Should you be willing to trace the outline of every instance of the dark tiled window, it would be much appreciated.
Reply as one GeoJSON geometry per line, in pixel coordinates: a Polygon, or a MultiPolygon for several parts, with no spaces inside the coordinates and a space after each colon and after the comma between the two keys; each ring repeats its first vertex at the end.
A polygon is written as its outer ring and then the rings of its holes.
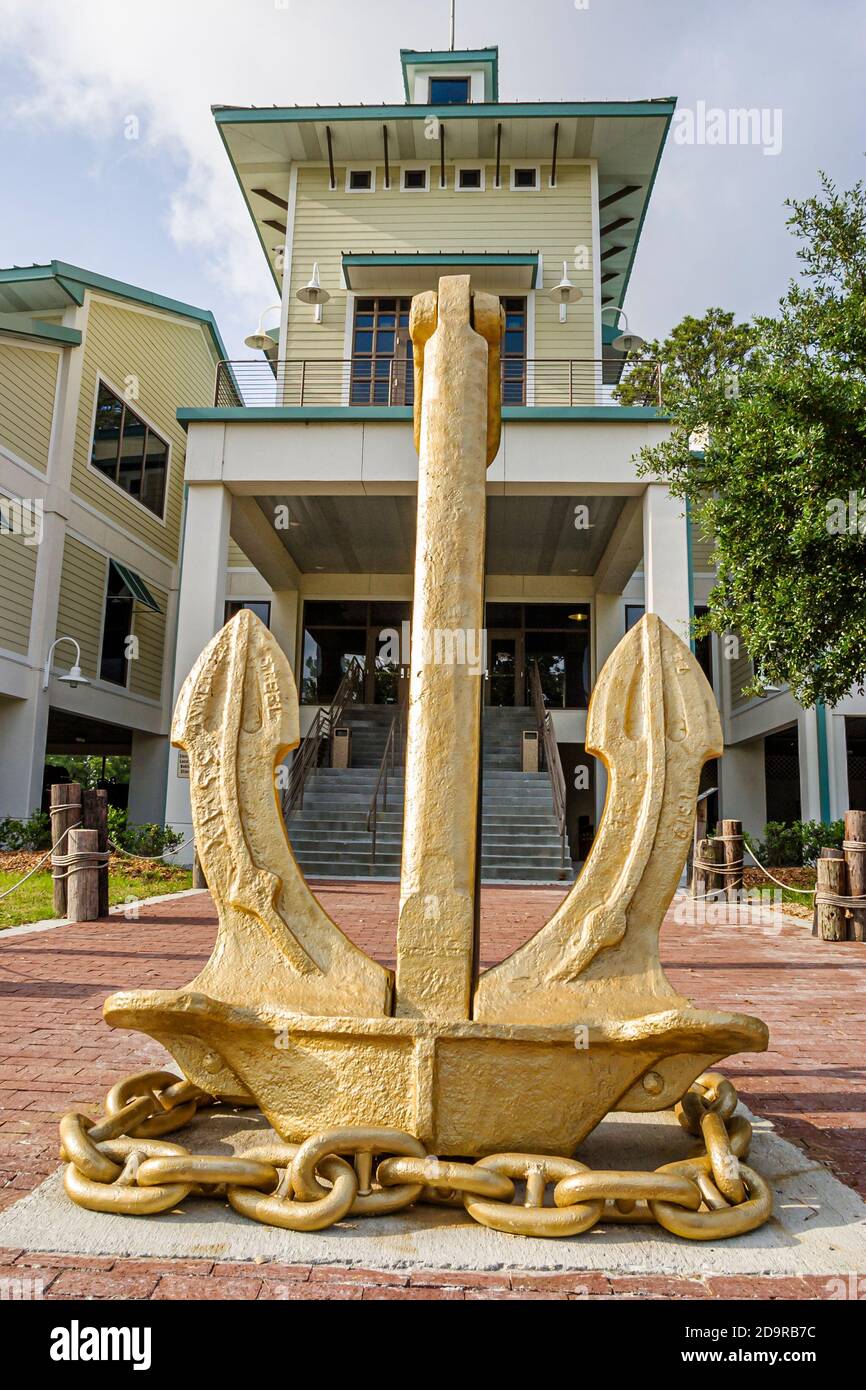
{"type": "Polygon", "coordinates": [[[91,454],[91,465],[159,517],[163,516],[168,466],[168,444],[135,413],[129,405],[101,382],[99,386],[91,454]]]}

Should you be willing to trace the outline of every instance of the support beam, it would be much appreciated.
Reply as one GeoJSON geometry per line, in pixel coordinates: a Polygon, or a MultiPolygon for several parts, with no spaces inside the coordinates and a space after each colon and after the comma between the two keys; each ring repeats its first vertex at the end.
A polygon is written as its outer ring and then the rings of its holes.
{"type": "MultiPolygon", "coordinates": [[[[272,589],[297,589],[300,582],[300,571],[267,518],[252,496],[233,496],[231,508],[231,536],[272,589]]],[[[292,500],[286,499],[286,504],[290,509],[292,500]]]]}
{"type": "Polygon", "coordinates": [[[594,578],[596,593],[620,596],[640,563],[643,546],[643,523],[641,498],[628,497],[596,569],[594,578]]]}
{"type": "Polygon", "coordinates": [[[608,195],[599,201],[599,210],[604,209],[635,192],[640,191],[640,185],[627,185],[608,195]]]}
{"type": "MultiPolygon", "coordinates": [[[[189,486],[186,506],[174,677],[174,703],[186,677],[203,649],[223,624],[232,496],[221,483],[200,483],[189,486]]],[[[188,776],[184,776],[178,750],[172,750],[169,760],[164,820],[187,839],[193,835],[188,776]]],[[[179,861],[191,865],[194,850],[191,844],[178,853],[179,861]]]]}
{"type": "Polygon", "coordinates": [[[658,614],[683,642],[689,645],[692,612],[687,523],[683,503],[672,497],[666,484],[652,483],[647,486],[643,500],[645,595],[646,611],[658,614]]]}

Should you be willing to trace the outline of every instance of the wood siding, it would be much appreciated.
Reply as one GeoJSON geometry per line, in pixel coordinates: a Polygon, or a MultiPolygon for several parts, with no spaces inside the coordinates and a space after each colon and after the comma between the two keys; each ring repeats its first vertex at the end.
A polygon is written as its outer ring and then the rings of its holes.
{"type": "Polygon", "coordinates": [[[195,407],[212,404],[216,356],[205,325],[145,311],[91,295],[84,346],[84,364],[76,434],[72,487],[75,495],[169,559],[177,557],[182,506],[186,435],[175,418],[180,405],[195,407]],[[164,523],[89,466],[94,405],[98,373],[122,394],[131,375],[138,379],[137,398],[130,402],[171,444],[171,454],[164,523]]]}
{"type": "Polygon", "coordinates": [[[165,641],[166,615],[168,594],[149,583],[150,591],[162,610],[159,614],[137,603],[134,607],[133,633],[139,640],[139,657],[131,663],[129,686],[130,692],[157,700],[161,699],[165,641]]]}
{"type": "MultiPolygon", "coordinates": [[[[102,554],[68,533],[65,540],[56,636],[72,636],[81,645],[81,664],[83,672],[93,680],[98,676],[102,622],[105,603],[108,559],[102,554]]],[[[67,656],[66,649],[61,649],[61,656],[67,656]]]]}
{"type": "MultiPolygon", "coordinates": [[[[26,655],[29,645],[33,597],[37,563],[38,545],[26,543],[22,536],[0,533],[0,646],[19,654],[26,655]]],[[[0,502],[7,499],[0,493],[0,502]]]]}
{"type": "Polygon", "coordinates": [[[0,347],[0,447],[44,473],[47,469],[60,357],[59,353],[3,343],[0,347]]]}
{"type": "Polygon", "coordinates": [[[545,287],[559,282],[564,258],[568,262],[570,279],[583,291],[583,299],[570,307],[566,326],[559,323],[558,308],[548,297],[537,294],[534,357],[539,358],[593,358],[593,269],[574,269],[577,246],[592,247],[591,176],[589,165],[560,165],[555,189],[548,188],[550,164],[541,165],[541,187],[536,191],[510,191],[510,166],[502,166],[502,189],[493,189],[495,166],[484,160],[486,187],[482,192],[454,190],[454,166],[446,165],[447,189],[438,189],[438,166],[432,167],[428,192],[402,192],[399,187],[400,163],[391,165],[392,189],[384,190],[384,166],[377,167],[375,193],[346,193],[346,165],[336,167],[337,188],[331,192],[326,167],[299,168],[292,251],[290,313],[286,356],[292,358],[343,359],[348,294],[341,286],[342,252],[543,252],[545,287]],[[296,291],[308,282],[314,260],[319,263],[322,286],[333,296],[324,309],[324,323],[316,326],[310,308],[295,299],[296,291]]]}

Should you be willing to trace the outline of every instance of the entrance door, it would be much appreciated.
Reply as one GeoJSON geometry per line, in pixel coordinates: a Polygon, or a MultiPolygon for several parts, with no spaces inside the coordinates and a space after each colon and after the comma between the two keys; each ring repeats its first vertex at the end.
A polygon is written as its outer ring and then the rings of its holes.
{"type": "Polygon", "coordinates": [[[487,703],[494,706],[505,707],[523,706],[525,702],[524,688],[525,682],[523,655],[523,634],[518,631],[490,631],[488,635],[488,660],[487,703]]]}

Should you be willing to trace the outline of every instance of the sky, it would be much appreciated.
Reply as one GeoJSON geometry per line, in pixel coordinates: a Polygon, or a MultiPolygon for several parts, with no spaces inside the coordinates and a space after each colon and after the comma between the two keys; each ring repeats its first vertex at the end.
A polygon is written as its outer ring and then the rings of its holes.
{"type": "MultiPolygon", "coordinates": [[[[212,119],[211,105],[403,101],[399,48],[447,48],[450,0],[0,0],[0,266],[60,259],[214,311],[232,356],[249,356],[242,342],[273,297],[273,284],[212,119]]],[[[822,167],[841,186],[850,186],[866,173],[866,6],[862,0],[525,0],[456,0],[456,47],[499,45],[502,100],[629,100],[676,95],[679,106],[650,205],[626,303],[631,327],[648,339],[663,335],[684,316],[719,304],[743,316],[772,311],[797,266],[784,203],[814,193],[822,167]],[[714,112],[742,108],[764,111],[764,138],[751,143],[716,142],[689,142],[689,121],[710,140],[714,112]]]]}

